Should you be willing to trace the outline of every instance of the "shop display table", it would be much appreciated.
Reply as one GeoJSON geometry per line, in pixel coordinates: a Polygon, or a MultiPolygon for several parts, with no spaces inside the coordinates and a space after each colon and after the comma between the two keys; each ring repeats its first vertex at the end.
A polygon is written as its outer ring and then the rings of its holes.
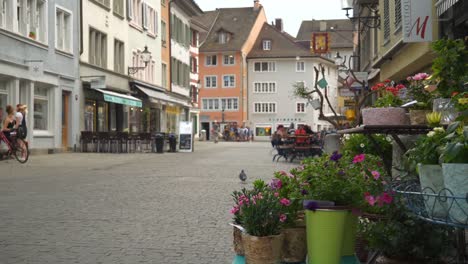
{"type": "MultiPolygon", "coordinates": [[[[345,256],[347,257],[343,257],[341,261],[341,264],[361,264],[358,259],[354,256],[345,256]]],[[[243,256],[235,256],[233,261],[232,264],[245,264],[245,260],[243,256]]],[[[303,263],[290,263],[293,264],[306,264],[305,262],[303,263]]],[[[283,263],[286,264],[290,264],[288,263],[283,263]]]]}

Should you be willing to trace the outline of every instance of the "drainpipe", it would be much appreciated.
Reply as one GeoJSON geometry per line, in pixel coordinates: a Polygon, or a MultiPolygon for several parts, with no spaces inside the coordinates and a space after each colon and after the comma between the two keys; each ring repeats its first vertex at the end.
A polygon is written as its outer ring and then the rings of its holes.
{"type": "Polygon", "coordinates": [[[83,20],[83,0],[80,0],[79,6],[80,14],[80,24],[79,22],[80,30],[80,49],[79,51],[81,56],[83,52],[83,20]]]}

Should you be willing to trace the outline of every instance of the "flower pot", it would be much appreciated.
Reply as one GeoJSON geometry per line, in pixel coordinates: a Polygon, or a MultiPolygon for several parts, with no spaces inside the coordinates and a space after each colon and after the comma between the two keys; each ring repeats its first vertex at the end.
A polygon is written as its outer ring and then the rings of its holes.
{"type": "MultiPolygon", "coordinates": [[[[439,165],[428,165],[418,164],[418,170],[421,188],[421,191],[428,194],[445,195],[444,188],[444,181],[442,173],[442,167],[439,165]]],[[[446,203],[444,199],[438,199],[432,196],[427,196],[424,201],[427,212],[429,216],[441,218],[445,219],[447,215],[447,208],[446,203]]]]}
{"type": "Polygon", "coordinates": [[[246,233],[242,233],[242,238],[245,254],[246,264],[279,264],[281,260],[281,249],[283,241],[283,234],[261,237],[252,236],[246,233]]]}
{"type": "Polygon", "coordinates": [[[306,210],[307,247],[308,251],[308,264],[321,264],[325,263],[330,264],[340,264],[342,255],[343,241],[345,226],[349,212],[349,210],[336,207],[336,209],[318,209],[314,211],[306,210]]]}
{"type": "Polygon", "coordinates": [[[348,214],[346,218],[345,226],[342,243],[342,256],[353,256],[355,253],[356,236],[357,230],[358,221],[358,217],[350,212],[348,212],[348,214]]]}
{"type": "Polygon", "coordinates": [[[459,197],[459,199],[447,199],[447,206],[449,209],[449,215],[452,221],[455,221],[464,224],[468,223],[468,204],[465,198],[468,193],[468,163],[463,164],[461,163],[442,163],[442,171],[444,179],[445,188],[447,188],[446,194],[449,196],[459,197]]]}
{"type": "Polygon", "coordinates": [[[409,120],[405,109],[398,107],[387,107],[385,108],[368,108],[362,109],[363,124],[366,125],[409,125],[409,120]]]}
{"type": "Polygon", "coordinates": [[[242,239],[242,233],[237,227],[233,227],[233,245],[235,253],[240,256],[244,256],[244,251],[242,239]]]}
{"type": "Polygon", "coordinates": [[[454,103],[452,102],[450,98],[435,98],[433,104],[433,112],[437,112],[441,113],[441,119],[440,123],[446,125],[452,122],[457,118],[457,114],[454,103]]]}
{"type": "Polygon", "coordinates": [[[433,111],[427,110],[411,110],[409,111],[410,123],[412,125],[426,125],[427,123],[426,115],[432,112],[433,111]]]}
{"type": "Polygon", "coordinates": [[[306,227],[297,227],[295,228],[287,228],[282,231],[283,235],[284,235],[284,239],[282,247],[281,260],[284,262],[289,263],[304,262],[306,258],[307,252],[306,227]]]}

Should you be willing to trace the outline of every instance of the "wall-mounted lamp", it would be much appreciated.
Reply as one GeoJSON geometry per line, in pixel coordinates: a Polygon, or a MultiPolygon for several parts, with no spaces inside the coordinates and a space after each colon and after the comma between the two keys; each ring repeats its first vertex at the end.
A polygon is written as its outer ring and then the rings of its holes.
{"type": "Polygon", "coordinates": [[[139,52],[138,54],[142,59],[145,64],[145,66],[143,67],[128,67],[128,75],[132,75],[136,73],[140,70],[144,70],[147,66],[151,59],[151,52],[149,52],[147,47],[146,45],[142,53],[139,52]]]}
{"type": "MultiPolygon", "coordinates": [[[[355,0],[341,0],[342,10],[346,10],[346,15],[351,21],[358,20],[359,24],[363,23],[364,26],[371,28],[376,28],[380,27],[380,16],[378,13],[378,1],[374,0],[362,1],[366,3],[359,3],[355,6],[354,4],[355,0]],[[360,16],[360,9],[364,9],[366,7],[369,11],[370,16],[360,16]],[[358,7],[357,16],[351,17],[349,13],[350,10],[356,7],[358,7]]],[[[356,12],[353,13],[356,14],[356,12]]]]}

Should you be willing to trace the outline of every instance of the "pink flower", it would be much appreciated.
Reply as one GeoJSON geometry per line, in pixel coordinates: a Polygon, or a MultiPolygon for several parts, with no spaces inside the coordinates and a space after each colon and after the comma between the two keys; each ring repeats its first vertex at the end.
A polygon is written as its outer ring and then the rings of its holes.
{"type": "Polygon", "coordinates": [[[412,79],[412,77],[410,75],[408,78],[407,76],[407,81],[411,81],[412,79]]]}
{"type": "Polygon", "coordinates": [[[356,155],[353,160],[353,163],[359,163],[364,161],[365,159],[365,154],[358,154],[360,155],[356,155]]]}
{"type": "Polygon", "coordinates": [[[281,198],[280,201],[281,204],[285,206],[289,206],[291,204],[290,200],[289,200],[286,198],[281,198]]]}
{"type": "Polygon", "coordinates": [[[277,192],[275,192],[274,195],[275,197],[279,197],[279,193],[277,192]]]}
{"type": "Polygon", "coordinates": [[[282,184],[281,180],[275,178],[273,179],[272,179],[269,185],[270,185],[270,188],[274,190],[281,189],[282,185],[282,184]]]}
{"type": "Polygon", "coordinates": [[[377,171],[372,171],[371,173],[376,181],[378,179],[380,178],[380,173],[377,171]]]}
{"type": "Polygon", "coordinates": [[[233,207],[232,208],[230,211],[231,214],[235,214],[239,211],[239,207],[235,206],[233,207]]]}
{"type": "Polygon", "coordinates": [[[430,76],[426,73],[419,73],[415,75],[412,78],[417,81],[424,80],[430,76]]]}
{"type": "Polygon", "coordinates": [[[365,200],[372,206],[374,206],[376,202],[376,198],[368,193],[367,191],[365,194],[365,200]]]}
{"type": "Polygon", "coordinates": [[[386,192],[385,192],[380,196],[380,200],[382,200],[382,202],[387,204],[391,204],[393,200],[393,197],[389,194],[386,192]]]}
{"type": "Polygon", "coordinates": [[[285,222],[287,218],[288,217],[284,214],[281,214],[279,218],[280,222],[285,222]]]}

